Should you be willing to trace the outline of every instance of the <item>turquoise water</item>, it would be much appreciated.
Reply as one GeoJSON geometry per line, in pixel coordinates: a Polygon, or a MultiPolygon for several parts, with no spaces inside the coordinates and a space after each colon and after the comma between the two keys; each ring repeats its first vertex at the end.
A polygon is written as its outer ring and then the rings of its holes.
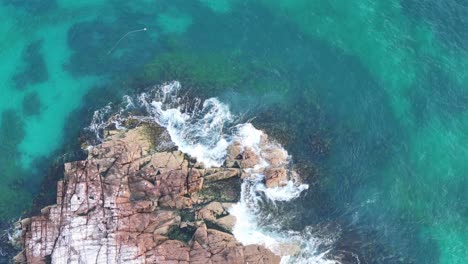
{"type": "Polygon", "coordinates": [[[189,94],[203,97],[216,96],[230,104],[232,109],[253,119],[253,124],[275,135],[293,155],[311,186],[307,194],[294,204],[298,213],[291,221],[291,227],[313,225],[342,230],[334,254],[345,254],[347,263],[357,262],[347,252],[356,253],[362,263],[465,263],[468,259],[468,89],[468,4],[461,0],[438,1],[394,0],[325,1],[321,0],[264,0],[78,1],[62,0],[28,1],[2,0],[0,6],[2,21],[0,25],[0,149],[0,220],[7,221],[17,217],[30,207],[49,166],[66,151],[79,149],[78,138],[81,130],[89,121],[94,110],[110,102],[117,102],[123,94],[139,92],[148,86],[176,79],[189,89],[189,94]],[[118,43],[125,33],[145,28],[149,30],[130,33],[118,43]]]}

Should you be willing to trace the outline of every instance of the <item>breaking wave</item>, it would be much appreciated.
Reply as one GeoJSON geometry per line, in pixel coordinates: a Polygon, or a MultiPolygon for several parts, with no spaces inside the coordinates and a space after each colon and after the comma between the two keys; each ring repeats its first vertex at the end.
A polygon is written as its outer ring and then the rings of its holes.
{"type": "Polygon", "coordinates": [[[241,188],[241,200],[230,208],[230,213],[237,218],[233,233],[237,240],[244,244],[258,244],[263,245],[282,257],[282,263],[340,263],[335,260],[328,259],[328,255],[333,246],[334,239],[332,235],[326,238],[315,236],[316,231],[311,227],[307,227],[303,230],[299,231],[286,230],[282,228],[280,218],[270,222],[276,224],[266,224],[272,216],[265,207],[265,203],[273,204],[291,202],[300,196],[310,186],[301,183],[295,179],[290,179],[281,187],[267,188],[264,183],[264,169],[271,165],[265,154],[269,149],[273,148],[289,162],[290,158],[285,150],[278,144],[270,140],[266,140],[267,136],[262,131],[257,129],[251,123],[240,123],[238,118],[230,112],[228,105],[221,102],[216,98],[211,98],[203,101],[198,99],[188,100],[179,95],[182,86],[178,81],[155,87],[149,92],[141,94],[135,97],[125,96],[122,105],[117,107],[109,105],[95,112],[91,123],[87,130],[93,133],[98,141],[103,139],[103,130],[111,125],[123,130],[125,121],[131,119],[147,122],[154,122],[166,128],[172,140],[181,151],[195,158],[207,167],[221,167],[226,159],[228,146],[235,142],[241,143],[242,148],[251,148],[260,158],[257,164],[252,169],[245,169],[251,176],[244,179],[241,188]]]}

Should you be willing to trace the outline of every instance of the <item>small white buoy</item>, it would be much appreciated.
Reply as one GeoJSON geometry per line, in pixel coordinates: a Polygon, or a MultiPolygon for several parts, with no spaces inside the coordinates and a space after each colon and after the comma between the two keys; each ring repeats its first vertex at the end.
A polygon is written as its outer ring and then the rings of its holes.
{"type": "Polygon", "coordinates": [[[146,31],[147,29],[145,26],[144,28],[136,30],[133,30],[128,32],[121,37],[112,48],[108,51],[107,55],[109,55],[115,48],[120,42],[122,40],[127,36],[132,33],[135,33],[141,31],[146,31]]]}

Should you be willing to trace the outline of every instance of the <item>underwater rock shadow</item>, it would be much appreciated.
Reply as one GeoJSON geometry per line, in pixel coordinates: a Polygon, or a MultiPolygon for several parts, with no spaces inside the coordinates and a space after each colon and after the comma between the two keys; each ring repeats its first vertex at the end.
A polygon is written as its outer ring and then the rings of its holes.
{"type": "MultiPolygon", "coordinates": [[[[159,43],[153,39],[147,31],[143,31],[128,35],[120,41],[110,54],[109,52],[119,39],[127,33],[133,30],[146,27],[147,26],[135,22],[131,27],[127,22],[128,18],[122,19],[117,16],[117,21],[113,23],[98,19],[92,21],[80,22],[73,25],[68,32],[68,45],[72,51],[69,62],[64,65],[65,69],[74,76],[99,75],[113,74],[114,75],[122,74],[127,76],[142,69],[143,65],[153,58],[155,53],[159,50],[159,43]]],[[[132,17],[138,15],[132,13],[132,17]]]]}
{"type": "Polygon", "coordinates": [[[34,91],[34,92],[27,93],[23,99],[22,106],[23,114],[26,116],[36,116],[40,114],[42,109],[42,104],[40,100],[38,92],[34,91]]]}
{"type": "Polygon", "coordinates": [[[23,67],[20,67],[18,72],[13,75],[12,80],[14,83],[16,88],[20,90],[24,90],[27,86],[40,83],[44,83],[49,79],[47,67],[43,56],[41,52],[43,42],[42,40],[38,40],[31,43],[23,50],[21,58],[24,62],[23,67]]]}
{"type": "Polygon", "coordinates": [[[13,6],[13,7],[22,9],[29,13],[37,15],[37,14],[41,14],[41,15],[57,8],[57,5],[56,0],[2,0],[2,3],[13,6]]]}

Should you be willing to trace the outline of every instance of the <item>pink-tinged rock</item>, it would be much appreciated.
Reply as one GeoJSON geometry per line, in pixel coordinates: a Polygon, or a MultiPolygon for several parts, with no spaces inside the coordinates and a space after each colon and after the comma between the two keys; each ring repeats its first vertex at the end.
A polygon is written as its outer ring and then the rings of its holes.
{"type": "MultiPolygon", "coordinates": [[[[203,183],[206,178],[205,169],[191,169],[182,152],[154,152],[151,148],[151,140],[145,136],[140,127],[126,132],[121,131],[117,132],[109,131],[109,136],[106,141],[90,150],[87,160],[74,162],[65,164],[65,178],[57,183],[57,204],[44,208],[39,215],[21,221],[23,251],[16,258],[16,262],[43,263],[50,259],[54,263],[178,263],[279,263],[279,258],[268,250],[260,246],[254,248],[241,246],[231,234],[207,228],[203,223],[183,222],[186,228],[197,226],[192,239],[188,242],[169,239],[170,231],[181,226],[181,218],[179,210],[193,208],[193,198],[204,188],[203,183]]],[[[230,204],[214,203],[192,213],[199,219],[212,221],[229,231],[235,219],[226,213],[230,204]]],[[[246,149],[243,153],[245,165],[254,166],[256,157],[246,149]]],[[[221,178],[239,173],[239,169],[218,169],[214,172],[225,171],[221,178]]]]}
{"type": "Polygon", "coordinates": [[[231,144],[231,145],[228,146],[227,151],[227,156],[225,162],[226,167],[240,167],[240,160],[242,160],[241,151],[242,153],[243,148],[242,144],[238,141],[236,141],[231,144]]]}
{"type": "Polygon", "coordinates": [[[200,171],[201,170],[196,169],[192,169],[189,171],[189,175],[187,181],[188,189],[188,193],[193,193],[201,190],[202,189],[204,180],[200,171]]]}
{"type": "Polygon", "coordinates": [[[189,247],[182,242],[177,240],[167,240],[160,245],[156,247],[155,251],[155,255],[160,257],[156,257],[157,263],[172,263],[172,261],[177,261],[174,263],[186,262],[184,263],[189,263],[190,259],[189,252],[190,251],[189,247]]]}
{"type": "Polygon", "coordinates": [[[210,173],[210,171],[204,176],[204,180],[207,182],[211,182],[225,180],[234,177],[239,177],[241,173],[240,169],[232,168],[227,168],[229,169],[224,169],[213,171],[215,172],[210,173]]]}
{"type": "Polygon", "coordinates": [[[245,147],[243,152],[240,155],[241,161],[240,159],[240,164],[242,168],[252,168],[260,162],[259,156],[256,154],[254,150],[249,147],[245,147]]]}
{"type": "Polygon", "coordinates": [[[226,203],[212,202],[207,205],[199,210],[197,213],[197,219],[199,219],[213,223],[226,230],[231,231],[235,225],[236,219],[234,216],[228,214],[228,209],[233,205],[230,203],[226,203]]]}
{"type": "Polygon", "coordinates": [[[274,167],[278,167],[286,165],[288,162],[288,155],[286,151],[284,149],[277,145],[268,143],[265,147],[262,148],[261,153],[262,158],[271,166],[274,167]]]}
{"type": "Polygon", "coordinates": [[[287,181],[287,173],[286,169],[281,167],[279,168],[272,168],[268,167],[270,168],[265,169],[264,173],[265,175],[265,184],[268,188],[275,187],[280,187],[286,185],[287,181]]]}

